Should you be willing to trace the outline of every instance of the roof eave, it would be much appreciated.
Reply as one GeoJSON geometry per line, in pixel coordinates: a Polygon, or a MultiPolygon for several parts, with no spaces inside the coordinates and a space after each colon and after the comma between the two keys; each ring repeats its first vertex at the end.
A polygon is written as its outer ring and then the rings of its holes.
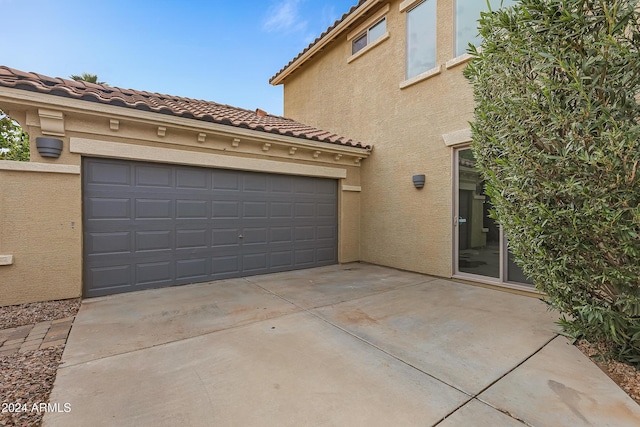
{"type": "Polygon", "coordinates": [[[360,147],[316,141],[303,137],[291,136],[210,122],[170,115],[163,115],[156,112],[147,111],[76,99],[0,86],[0,103],[16,104],[33,108],[45,108],[58,109],[66,112],[90,115],[105,118],[105,113],[109,117],[121,119],[127,119],[137,122],[144,122],[157,125],[169,125],[183,129],[200,130],[222,136],[248,138],[258,141],[276,143],[303,148],[320,150],[365,158],[371,153],[372,147],[360,147]]]}
{"type": "Polygon", "coordinates": [[[369,0],[356,9],[353,13],[349,15],[324,36],[321,40],[311,46],[310,48],[284,69],[270,80],[271,85],[276,86],[282,83],[286,77],[287,77],[337,37],[341,33],[354,23],[358,19],[373,8],[373,7],[382,2],[382,0],[369,0]]]}

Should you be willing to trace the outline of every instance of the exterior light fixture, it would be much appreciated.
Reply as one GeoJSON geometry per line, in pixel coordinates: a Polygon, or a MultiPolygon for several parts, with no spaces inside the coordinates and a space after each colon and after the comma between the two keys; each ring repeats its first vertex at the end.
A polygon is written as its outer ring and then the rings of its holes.
{"type": "Polygon", "coordinates": [[[36,146],[39,154],[43,157],[54,158],[58,158],[62,152],[63,142],[61,139],[46,137],[36,137],[36,146]]]}
{"type": "Polygon", "coordinates": [[[413,175],[413,183],[415,187],[415,188],[420,189],[424,187],[425,181],[425,175],[423,174],[419,174],[417,175],[413,175]]]}

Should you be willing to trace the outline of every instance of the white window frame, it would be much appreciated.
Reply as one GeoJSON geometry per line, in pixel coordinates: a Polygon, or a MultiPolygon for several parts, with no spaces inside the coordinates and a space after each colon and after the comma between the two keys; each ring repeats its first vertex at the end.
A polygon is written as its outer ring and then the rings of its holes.
{"type": "Polygon", "coordinates": [[[349,47],[351,54],[346,61],[349,63],[361,56],[386,40],[390,37],[388,29],[388,21],[386,16],[389,10],[389,4],[386,4],[385,6],[356,28],[347,34],[347,40],[349,43],[349,47]],[[375,40],[369,40],[369,31],[383,21],[385,21],[385,32],[375,40]],[[353,43],[365,34],[367,38],[367,44],[357,52],[353,53],[353,43]]]}

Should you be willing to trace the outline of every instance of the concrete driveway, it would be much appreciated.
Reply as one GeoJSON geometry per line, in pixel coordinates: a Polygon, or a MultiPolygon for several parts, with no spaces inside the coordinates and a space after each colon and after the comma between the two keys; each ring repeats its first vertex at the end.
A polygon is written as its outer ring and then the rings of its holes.
{"type": "Polygon", "coordinates": [[[103,297],[84,301],[72,329],[49,402],[70,405],[70,412],[47,412],[44,426],[413,426],[639,426],[640,407],[573,346],[556,334],[555,317],[536,299],[367,264],[350,264],[103,297]]]}

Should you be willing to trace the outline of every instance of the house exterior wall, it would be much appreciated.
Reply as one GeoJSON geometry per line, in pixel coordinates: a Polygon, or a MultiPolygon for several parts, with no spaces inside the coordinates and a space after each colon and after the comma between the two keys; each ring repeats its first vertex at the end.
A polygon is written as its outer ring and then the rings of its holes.
{"type": "MultiPolygon", "coordinates": [[[[375,149],[362,168],[360,248],[361,260],[378,264],[445,277],[452,276],[453,216],[452,174],[454,150],[444,142],[443,135],[468,129],[473,111],[472,89],[462,75],[465,58],[454,60],[454,0],[437,0],[437,36],[436,53],[438,74],[409,85],[405,78],[406,11],[400,11],[401,1],[382,2],[371,13],[390,5],[386,15],[388,38],[350,62],[351,43],[344,32],[300,68],[284,78],[284,110],[287,117],[373,144],[375,149]],[[426,185],[418,191],[412,184],[413,174],[426,174],[426,185]]],[[[367,20],[366,15],[353,24],[353,29],[367,20]]]]}
{"type": "Polygon", "coordinates": [[[18,162],[0,161],[0,255],[12,255],[12,264],[0,266],[0,305],[10,305],[29,302],[80,297],[81,286],[82,258],[81,244],[82,230],[80,171],[59,172],[54,169],[49,171],[39,171],[25,170],[24,165],[11,165],[18,162]],[[11,167],[15,169],[2,169],[11,167]]]}
{"type": "Polygon", "coordinates": [[[22,91],[0,88],[0,108],[20,123],[30,136],[31,162],[0,161],[0,306],[40,301],[80,297],[82,293],[83,256],[82,245],[82,157],[87,156],[170,163],[333,178],[339,182],[338,207],[338,261],[342,263],[360,259],[358,238],[360,227],[360,160],[368,157],[366,150],[286,137],[176,117],[22,91]],[[39,135],[63,139],[63,153],[56,159],[41,157],[36,150],[36,139],[39,135]]]}

